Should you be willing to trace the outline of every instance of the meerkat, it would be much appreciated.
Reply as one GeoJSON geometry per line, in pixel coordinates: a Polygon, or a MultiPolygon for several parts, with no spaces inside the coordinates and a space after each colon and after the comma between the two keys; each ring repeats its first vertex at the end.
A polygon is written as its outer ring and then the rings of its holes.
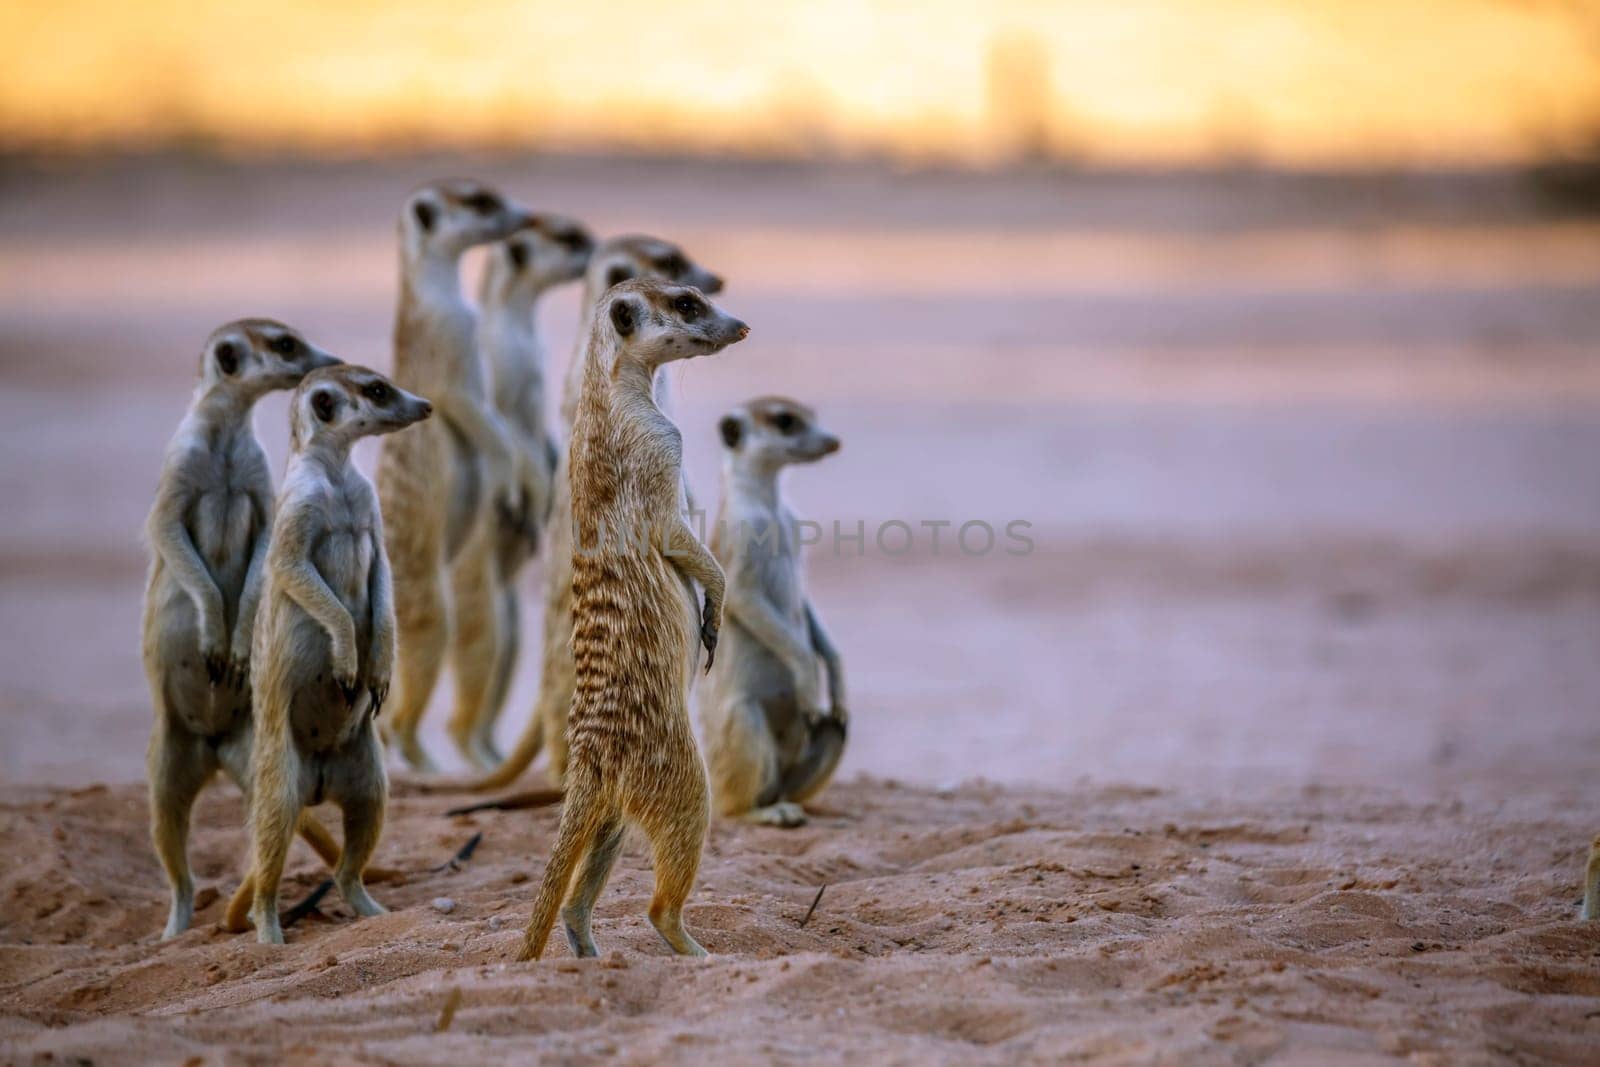
{"type": "Polygon", "coordinates": [[[1586,920],[1600,920],[1600,836],[1597,836],[1592,843],[1589,853],[1585,878],[1585,892],[1581,917],[1586,920]]]}
{"type": "Polygon", "coordinates": [[[801,804],[828,783],[842,754],[849,725],[841,658],[805,591],[796,518],[784,502],[778,481],[785,466],[816,461],[839,450],[840,439],[820,428],[810,408],[780,397],[754,399],[728,413],[718,424],[724,452],[721,505],[712,537],[712,550],[728,579],[721,653],[699,700],[707,760],[717,812],[766,825],[796,827],[806,820],[801,804]],[[829,701],[824,711],[819,694],[819,663],[826,668],[829,701]]]}
{"type": "MultiPolygon", "coordinates": [[[[196,796],[219,768],[247,793],[252,727],[249,686],[251,645],[273,512],[272,478],[253,426],[253,407],[265,393],[294,387],[309,371],[339,362],[290,327],[269,319],[244,319],[222,326],[209,336],[202,351],[199,379],[187,412],[168,448],[146,531],[152,551],[143,615],[143,659],[156,717],[147,755],[152,838],[172,891],[165,938],[184,932],[193,918],[194,884],[186,850],[190,818],[196,796]]],[[[300,829],[326,862],[336,861],[339,849],[322,826],[310,820],[300,829]]]]}
{"type": "Polygon", "coordinates": [[[511,681],[520,642],[520,606],[515,582],[521,569],[536,551],[540,530],[549,515],[559,450],[546,416],[545,351],[534,320],[538,301],[549,289],[582,278],[594,245],[592,235],[577,222],[557,215],[539,214],[525,227],[491,249],[480,288],[480,346],[492,377],[494,401],[516,445],[516,467],[529,521],[519,529],[503,522],[481,523],[465,545],[452,571],[454,604],[458,620],[453,633],[452,666],[456,683],[456,701],[449,725],[451,737],[464,757],[479,770],[488,770],[503,759],[494,746],[493,733],[511,681]]]}
{"type": "Polygon", "coordinates": [[[361,877],[381,833],[387,792],[382,746],[374,726],[389,688],[396,641],[394,599],[381,515],[372,485],[349,460],[358,437],[395,432],[429,417],[433,405],[365,368],[347,365],[313,372],[302,381],[291,402],[292,453],[275,514],[253,654],[252,693],[256,721],[250,811],[253,850],[251,919],[261,943],[283,943],[275,901],[290,837],[303,809],[330,799],[342,809],[345,841],[333,878],[344,899],[360,917],[384,911],[367,893],[361,877]]]}
{"type": "Polygon", "coordinates": [[[723,572],[681,514],[681,434],[655,402],[654,376],[666,363],[716,352],[748,335],[749,327],[710,304],[696,288],[653,281],[627,281],[607,291],[594,317],[570,451],[573,526],[573,649],[576,668],[575,694],[568,725],[570,753],[558,836],[530,917],[520,959],[540,957],[559,908],[575,955],[598,955],[590,928],[592,909],[620,849],[625,820],[639,823],[652,845],[656,884],[648,917],[677,954],[704,956],[706,951],[682,928],[682,907],[693,885],[709,820],[708,786],[686,708],[697,653],[695,635],[713,663],[723,599],[723,572]],[[704,608],[697,612],[691,582],[704,589],[704,608]]]}
{"type": "Polygon", "coordinates": [[[394,328],[394,376],[398,387],[432,398],[441,415],[414,432],[385,439],[377,476],[395,579],[399,653],[394,706],[384,730],[408,764],[425,770],[433,767],[417,738],[419,723],[435,687],[450,640],[449,566],[475,527],[494,510],[513,526],[523,523],[513,444],[490,396],[477,343],[477,314],[461,293],[458,262],[468,248],[504,239],[530,221],[528,213],[481,184],[450,180],[422,187],[409,198],[400,216],[401,290],[394,328]]]}
{"type": "MultiPolygon", "coordinates": [[[[574,665],[570,642],[572,634],[571,501],[566,455],[558,460],[550,518],[545,530],[544,603],[539,690],[531,716],[508,758],[490,774],[463,785],[470,791],[482,792],[502,788],[517,780],[547,744],[550,751],[549,774],[558,786],[564,776],[567,760],[566,721],[573,697],[574,665]]],[[[593,253],[586,271],[578,344],[586,345],[594,325],[592,317],[602,295],[614,286],[629,280],[659,280],[690,286],[712,296],[722,291],[723,279],[691,260],[678,245],[650,236],[631,235],[607,239],[593,253]]],[[[584,358],[581,349],[568,366],[560,406],[564,429],[570,435],[581,392],[584,358]]],[[[652,386],[657,406],[670,413],[670,390],[665,370],[658,372],[652,386]]],[[[692,504],[685,484],[680,502],[686,513],[692,504]]]]}

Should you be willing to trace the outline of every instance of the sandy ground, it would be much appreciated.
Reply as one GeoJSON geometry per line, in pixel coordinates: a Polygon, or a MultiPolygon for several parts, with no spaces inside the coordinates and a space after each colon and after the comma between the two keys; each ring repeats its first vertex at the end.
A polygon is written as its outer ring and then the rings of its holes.
{"type": "MultiPolygon", "coordinates": [[[[310,1058],[383,1062],[765,1060],[1223,1062],[1592,1062],[1600,1041],[1600,932],[1574,921],[1583,854],[1600,808],[1600,360],[1600,225],[1536,216],[1516,188],[1492,181],[901,175],[881,170],[455,159],[383,166],[87,165],[0,173],[0,774],[0,1059],[84,1056],[103,1062],[310,1058]],[[414,180],[459,169],[488,174],[531,201],[586,217],[601,231],[662,230],[731,279],[724,303],[756,327],[748,344],[678,374],[690,478],[714,498],[716,416],[755,392],[788,392],[815,405],[847,443],[840,456],[790,479],[795,503],[827,528],[902,519],[919,532],[912,554],[815,552],[813,592],[845,653],[855,701],[851,750],[812,825],[795,833],[717,825],[688,920],[717,958],[700,967],[668,959],[643,916],[650,875],[635,842],[600,907],[601,963],[507,964],[554,830],[550,811],[444,818],[450,798],[399,796],[379,858],[411,874],[375,890],[395,914],[358,925],[332,900],[277,953],[215,931],[216,901],[176,944],[156,944],[165,898],[137,787],[150,715],[136,653],[143,521],[162,447],[185,402],[199,342],[219,320],[277,314],[346,357],[384,367],[394,279],[389,213],[414,180]],[[1030,522],[1031,554],[937,552],[924,521],[1030,522]],[[460,872],[429,872],[479,830],[484,843],[460,872]],[[449,1031],[432,1030],[453,988],[462,998],[449,1031]]],[[[229,892],[244,845],[231,787],[204,797],[194,847],[202,885],[229,892]]],[[[560,293],[543,314],[559,371],[569,349],[577,294],[560,293]]],[[[501,733],[513,737],[531,700],[533,665],[525,659],[501,733]]],[[[283,455],[283,403],[271,398],[257,421],[276,465],[283,455]]],[[[287,898],[319,877],[298,845],[287,898]]],[[[426,735],[442,756],[445,690],[426,735]]]]}
{"type": "MultiPolygon", "coordinates": [[[[176,1063],[192,1057],[386,1063],[622,1060],[628,1062],[977,1062],[1364,1063],[1395,1056],[1422,1063],[1592,1061],[1600,1002],[1600,935],[1573,922],[1572,843],[1591,825],[1585,814],[1519,798],[1407,802],[1388,790],[1310,788],[1245,799],[1107,786],[1048,790],[971,785],[946,793],[869,779],[835,789],[811,826],[792,832],[718,824],[687,921],[715,957],[706,963],[672,959],[644,918],[651,877],[642,847],[631,843],[596,916],[603,958],[577,963],[560,946],[542,964],[509,964],[555,824],[551,811],[440,818],[443,798],[402,798],[395,804],[382,859],[414,874],[375,889],[393,913],[357,923],[338,902],[292,929],[287,949],[267,948],[214,929],[224,898],[207,893],[198,928],[169,944],[150,943],[165,914],[158,869],[137,831],[138,788],[9,792],[3,834],[6,951],[0,977],[10,1007],[0,1033],[14,1057],[176,1063]],[[429,872],[477,832],[484,841],[459,872],[429,872]],[[445,1033],[437,1023],[458,989],[460,1002],[445,1033]],[[808,923],[804,916],[821,885],[829,886],[808,923]]],[[[198,871],[224,894],[243,843],[238,803],[212,796],[194,840],[198,871]]],[[[287,882],[298,895],[321,876],[307,854],[287,882]]]]}

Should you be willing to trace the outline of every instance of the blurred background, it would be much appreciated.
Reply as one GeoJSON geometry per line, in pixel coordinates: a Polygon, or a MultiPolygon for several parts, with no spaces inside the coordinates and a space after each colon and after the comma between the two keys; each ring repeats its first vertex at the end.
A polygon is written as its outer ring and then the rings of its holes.
{"type": "MultiPolygon", "coordinates": [[[[1600,758],[1600,6],[1590,0],[1190,0],[716,4],[248,0],[225,5],[65,0],[0,8],[0,771],[10,782],[138,778],[151,715],[138,655],[144,515],[208,331],[242,314],[282,317],[343,357],[387,368],[395,288],[394,216],[411,186],[446,173],[482,176],[532,207],[576,214],[603,235],[636,229],[670,237],[730,281],[722,303],[755,327],[747,344],[676,372],[691,482],[704,502],[716,499],[716,417],[757,392],[795,395],[845,438],[843,452],[788,479],[796,508],[827,526],[903,520],[919,532],[910,555],[816,553],[810,581],[850,669],[855,724],[845,770],[925,782],[1094,780],[1246,788],[1256,784],[1579,784],[1600,758]],[[1030,521],[1033,553],[968,557],[951,548],[955,525],[1030,521]]],[[[570,353],[578,293],[569,287],[540,307],[556,380],[570,353]]],[[[535,657],[525,654],[501,735],[513,736],[531,707],[535,657]]],[[[258,428],[281,472],[286,408],[280,396],[261,404],[258,428]]],[[[429,724],[433,752],[446,756],[444,685],[429,724]]]]}

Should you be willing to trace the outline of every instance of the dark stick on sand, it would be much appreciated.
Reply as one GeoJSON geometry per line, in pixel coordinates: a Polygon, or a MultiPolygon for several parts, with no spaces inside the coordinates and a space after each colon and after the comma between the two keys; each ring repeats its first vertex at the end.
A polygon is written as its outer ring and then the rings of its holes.
{"type": "Polygon", "coordinates": [[[457,816],[492,810],[508,811],[547,806],[560,803],[564,793],[558,789],[542,789],[528,791],[490,800],[450,809],[444,813],[448,816],[457,816]]]}
{"type": "Polygon", "coordinates": [[[460,870],[461,865],[470,859],[483,838],[482,832],[477,832],[445,863],[430,869],[430,873],[439,873],[447,870],[454,871],[460,870]]]}
{"type": "Polygon", "coordinates": [[[819,904],[828,884],[824,883],[819,889],[809,908],[804,917],[799,924],[799,928],[803,929],[811,919],[819,904]]]}
{"type": "Polygon", "coordinates": [[[332,878],[323,881],[304,898],[282,914],[280,921],[282,927],[287,928],[309,915],[318,911],[318,906],[321,900],[334,886],[332,878]]]}

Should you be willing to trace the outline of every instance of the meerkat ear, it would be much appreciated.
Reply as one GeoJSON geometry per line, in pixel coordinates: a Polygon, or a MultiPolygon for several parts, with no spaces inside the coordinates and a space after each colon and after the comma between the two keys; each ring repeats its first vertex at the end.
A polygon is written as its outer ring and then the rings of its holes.
{"type": "Polygon", "coordinates": [[[626,265],[616,264],[609,268],[606,275],[606,287],[610,288],[629,280],[635,276],[633,270],[626,265]]]}
{"type": "Polygon", "coordinates": [[[226,376],[231,376],[237,373],[239,366],[239,353],[236,345],[230,341],[224,341],[217,345],[214,353],[218,368],[226,376]]]}
{"type": "Polygon", "coordinates": [[[335,415],[339,404],[338,398],[333,391],[326,389],[314,391],[311,398],[311,405],[314,413],[319,420],[324,423],[331,422],[335,415]]]}
{"type": "Polygon", "coordinates": [[[742,422],[735,416],[730,415],[724,417],[719,424],[720,435],[726,447],[732,449],[737,448],[742,438],[743,428],[742,422]]]}
{"type": "Polygon", "coordinates": [[[528,261],[528,252],[526,246],[519,242],[513,242],[507,245],[508,259],[514,270],[521,272],[526,266],[528,261]]]}
{"type": "Polygon", "coordinates": [[[424,233],[431,232],[435,224],[437,216],[437,210],[434,205],[424,200],[417,200],[412,207],[412,214],[424,233]]]}
{"type": "Polygon", "coordinates": [[[636,312],[632,302],[623,297],[612,302],[610,309],[610,318],[619,336],[626,337],[631,336],[637,327],[636,312]]]}

